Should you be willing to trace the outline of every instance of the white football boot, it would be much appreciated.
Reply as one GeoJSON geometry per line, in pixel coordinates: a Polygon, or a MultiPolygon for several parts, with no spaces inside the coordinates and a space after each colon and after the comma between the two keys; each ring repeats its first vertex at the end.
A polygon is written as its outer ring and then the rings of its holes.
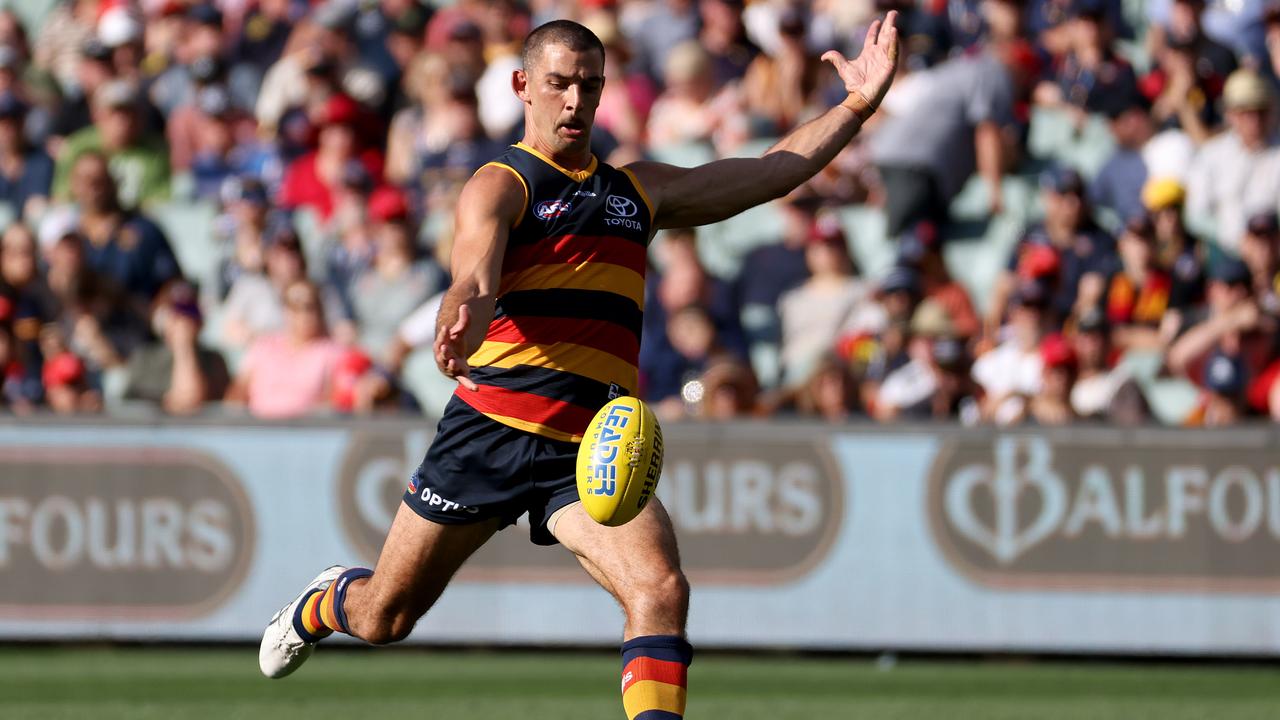
{"type": "Polygon", "coordinates": [[[326,589],[348,568],[335,565],[324,570],[304,589],[300,595],[277,612],[266,627],[260,646],[259,657],[260,670],[267,677],[273,679],[282,678],[292,673],[308,659],[314,651],[316,644],[307,642],[298,634],[293,621],[297,608],[313,591],[326,589]]]}

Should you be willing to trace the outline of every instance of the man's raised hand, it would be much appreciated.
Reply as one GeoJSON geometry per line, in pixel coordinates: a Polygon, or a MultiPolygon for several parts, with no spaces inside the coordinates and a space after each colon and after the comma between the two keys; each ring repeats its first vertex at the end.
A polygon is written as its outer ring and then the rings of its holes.
{"type": "Polygon", "coordinates": [[[879,107],[892,82],[897,67],[898,51],[898,35],[896,25],[897,11],[890,11],[883,21],[874,20],[868,29],[862,50],[854,60],[848,60],[835,49],[822,54],[821,60],[832,63],[850,94],[858,93],[874,109],[879,107]]]}

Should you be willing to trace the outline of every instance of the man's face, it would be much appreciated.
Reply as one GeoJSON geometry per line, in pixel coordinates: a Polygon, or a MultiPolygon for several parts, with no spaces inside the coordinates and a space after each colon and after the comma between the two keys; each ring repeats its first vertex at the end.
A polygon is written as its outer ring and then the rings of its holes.
{"type": "Polygon", "coordinates": [[[109,207],[111,197],[115,189],[106,164],[100,157],[86,157],[74,166],[71,178],[71,193],[75,202],[83,208],[93,211],[101,211],[109,207]]]}
{"type": "Polygon", "coordinates": [[[1266,110],[1262,109],[1237,109],[1228,111],[1227,118],[1231,127],[1237,134],[1245,145],[1249,147],[1255,147],[1262,144],[1264,139],[1266,110]]]}
{"type": "Polygon", "coordinates": [[[97,115],[96,120],[101,133],[104,146],[113,150],[123,149],[131,145],[136,138],[137,132],[137,122],[134,111],[129,108],[115,107],[101,108],[97,115]]]}
{"type": "Polygon", "coordinates": [[[1049,190],[1044,195],[1046,219],[1049,223],[1073,230],[1079,227],[1082,217],[1082,202],[1079,196],[1071,192],[1058,192],[1049,190]]]}
{"type": "Polygon", "coordinates": [[[540,144],[557,154],[580,154],[589,151],[590,133],[604,84],[603,59],[598,52],[591,50],[579,52],[559,44],[549,44],[536,53],[530,68],[516,71],[513,83],[517,94],[526,105],[527,124],[540,144]]]}

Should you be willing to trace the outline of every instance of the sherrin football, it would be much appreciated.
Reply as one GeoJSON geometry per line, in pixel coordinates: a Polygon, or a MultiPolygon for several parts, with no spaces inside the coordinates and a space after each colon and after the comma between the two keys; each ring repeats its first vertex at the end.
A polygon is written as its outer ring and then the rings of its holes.
{"type": "Polygon", "coordinates": [[[661,429],[653,412],[646,404],[634,397],[621,397],[607,403],[594,417],[579,448],[577,463],[577,484],[579,496],[588,514],[596,521],[607,526],[620,526],[635,518],[650,500],[657,486],[663,463],[663,446],[661,429]]]}

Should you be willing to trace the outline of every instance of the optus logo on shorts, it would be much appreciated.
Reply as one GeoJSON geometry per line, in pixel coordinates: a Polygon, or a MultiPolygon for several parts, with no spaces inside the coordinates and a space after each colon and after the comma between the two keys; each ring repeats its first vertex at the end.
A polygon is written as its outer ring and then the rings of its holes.
{"type": "Polygon", "coordinates": [[[1200,443],[1185,443],[1187,435],[1173,435],[1166,445],[1156,437],[1141,449],[1119,441],[1057,443],[1045,436],[1003,436],[991,441],[957,441],[942,450],[930,476],[928,501],[934,537],[957,568],[980,582],[995,586],[1117,589],[1194,587],[1209,590],[1280,589],[1280,573],[1273,559],[1280,553],[1280,456],[1267,447],[1233,447],[1226,435],[1199,435],[1200,443]]]}
{"type": "MultiPolygon", "coordinates": [[[[806,575],[825,558],[840,530],[846,504],[845,491],[837,466],[827,451],[824,438],[745,426],[730,434],[714,427],[678,424],[667,428],[664,468],[657,492],[676,526],[684,568],[695,581],[705,585],[784,584],[806,575]]],[[[405,481],[423,459],[430,437],[425,431],[354,433],[342,466],[338,502],[346,535],[367,562],[374,562],[405,490],[405,481]]],[[[458,573],[458,580],[516,580],[524,578],[587,583],[591,582],[569,553],[536,546],[529,541],[525,518],[514,528],[498,533],[468,561],[458,573]]]]}
{"type": "Polygon", "coordinates": [[[240,485],[231,472],[207,454],[182,450],[62,447],[45,449],[17,448],[0,449],[0,581],[0,615],[23,617],[55,616],[66,619],[134,618],[182,620],[206,614],[221,604],[244,580],[254,547],[254,517],[240,485]]]}

